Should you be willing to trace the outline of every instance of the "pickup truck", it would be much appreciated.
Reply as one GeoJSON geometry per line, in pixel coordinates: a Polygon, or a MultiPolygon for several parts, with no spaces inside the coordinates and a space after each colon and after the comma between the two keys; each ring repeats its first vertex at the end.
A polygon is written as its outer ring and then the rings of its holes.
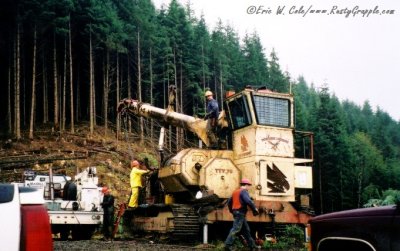
{"type": "Polygon", "coordinates": [[[392,205],[390,206],[385,206],[357,209],[342,211],[316,216],[310,220],[311,230],[311,246],[312,251],[354,251],[396,251],[400,250],[400,205],[392,205]]]}
{"type": "Polygon", "coordinates": [[[12,184],[0,183],[0,215],[1,229],[0,240],[1,250],[5,250],[16,251],[41,250],[45,251],[49,250],[53,250],[53,246],[52,237],[48,213],[44,203],[43,197],[39,191],[35,188],[21,187],[17,184],[12,184]]]}

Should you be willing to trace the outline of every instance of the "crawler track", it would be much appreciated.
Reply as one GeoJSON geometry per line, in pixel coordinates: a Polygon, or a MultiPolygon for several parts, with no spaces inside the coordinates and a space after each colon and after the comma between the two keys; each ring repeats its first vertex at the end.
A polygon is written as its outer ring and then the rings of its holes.
{"type": "Polygon", "coordinates": [[[172,239],[182,241],[197,241],[200,235],[199,232],[200,228],[199,217],[194,208],[187,205],[180,204],[176,204],[172,206],[172,212],[174,216],[174,230],[172,234],[172,239]]]}

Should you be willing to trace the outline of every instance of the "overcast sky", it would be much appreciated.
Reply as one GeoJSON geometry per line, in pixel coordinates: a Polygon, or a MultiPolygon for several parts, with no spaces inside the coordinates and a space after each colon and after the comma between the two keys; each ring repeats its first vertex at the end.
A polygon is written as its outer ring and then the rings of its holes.
{"type": "MultiPolygon", "coordinates": [[[[224,24],[231,24],[243,39],[245,32],[250,33],[256,31],[259,35],[268,57],[273,47],[279,58],[282,69],[288,71],[293,79],[302,74],[308,83],[313,83],[317,87],[327,83],[331,93],[335,94],[341,100],[348,99],[361,106],[367,99],[374,109],[378,106],[391,115],[393,119],[400,121],[400,0],[383,0],[377,1],[365,0],[240,0],[191,0],[191,5],[197,17],[203,14],[208,25],[212,29],[220,18],[224,24]],[[390,14],[383,14],[387,9],[390,14]],[[278,10],[282,10],[281,14],[277,14],[278,10]]],[[[171,0],[153,0],[158,10],[163,5],[167,7],[171,0]]],[[[186,5],[187,0],[178,0],[181,4],[186,5]]]]}

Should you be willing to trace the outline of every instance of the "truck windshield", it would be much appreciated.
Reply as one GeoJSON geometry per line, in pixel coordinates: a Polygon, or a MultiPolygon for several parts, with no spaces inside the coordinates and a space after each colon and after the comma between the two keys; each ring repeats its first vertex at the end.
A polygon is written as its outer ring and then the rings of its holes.
{"type": "Polygon", "coordinates": [[[11,202],[13,200],[14,196],[14,186],[10,184],[0,184],[0,204],[3,203],[11,202]]]}
{"type": "Polygon", "coordinates": [[[239,97],[231,101],[228,105],[231,116],[233,128],[236,129],[244,127],[251,124],[251,118],[247,101],[244,95],[239,97]]]}
{"type": "Polygon", "coordinates": [[[260,96],[254,95],[253,98],[255,106],[258,124],[264,125],[284,127],[290,127],[290,111],[289,100],[287,99],[276,98],[264,96],[260,96]]]}

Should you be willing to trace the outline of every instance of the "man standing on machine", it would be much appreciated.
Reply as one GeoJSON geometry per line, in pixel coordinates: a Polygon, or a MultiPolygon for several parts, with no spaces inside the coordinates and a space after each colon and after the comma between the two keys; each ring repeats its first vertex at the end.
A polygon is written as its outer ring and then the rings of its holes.
{"type": "Polygon", "coordinates": [[[207,122],[207,135],[210,142],[210,148],[214,149],[218,148],[218,139],[217,135],[218,123],[219,109],[218,102],[213,98],[213,94],[210,90],[206,91],[205,96],[207,101],[207,105],[206,114],[204,118],[207,122]]]}

